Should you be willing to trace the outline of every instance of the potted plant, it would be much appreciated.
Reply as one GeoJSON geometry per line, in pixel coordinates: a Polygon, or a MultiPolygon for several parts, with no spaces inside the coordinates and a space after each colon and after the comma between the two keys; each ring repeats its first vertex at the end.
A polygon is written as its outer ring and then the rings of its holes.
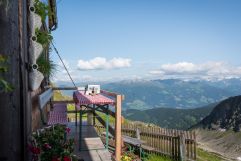
{"type": "Polygon", "coordinates": [[[74,139],[67,139],[66,137],[70,130],[70,129],[62,125],[57,125],[45,130],[42,133],[38,132],[33,134],[33,138],[32,143],[29,148],[33,155],[32,156],[32,160],[49,161],[72,161],[72,159],[74,148],[74,139]]]}
{"type": "Polygon", "coordinates": [[[55,71],[56,71],[56,66],[57,66],[51,59],[47,60],[44,55],[43,52],[37,60],[38,68],[38,70],[42,73],[43,73],[44,76],[48,76],[52,77],[53,76],[55,71]]]}
{"type": "Polygon", "coordinates": [[[36,28],[35,31],[36,38],[37,42],[41,44],[43,47],[43,48],[47,48],[52,40],[53,38],[50,32],[46,31],[41,31],[40,29],[36,28]]]}

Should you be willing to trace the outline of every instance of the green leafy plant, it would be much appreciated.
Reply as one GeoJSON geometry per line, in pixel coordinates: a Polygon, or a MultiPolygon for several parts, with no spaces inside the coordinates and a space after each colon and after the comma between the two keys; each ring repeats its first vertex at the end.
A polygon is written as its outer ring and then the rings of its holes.
{"type": "Polygon", "coordinates": [[[43,2],[42,2],[39,0],[35,0],[34,6],[35,8],[35,13],[39,15],[41,18],[43,23],[45,21],[47,16],[49,15],[50,11],[50,9],[48,5],[43,2]]]}
{"type": "MultiPolygon", "coordinates": [[[[0,78],[0,92],[2,91],[7,92],[11,92],[13,90],[13,86],[1,77],[0,78]]],[[[8,70],[6,63],[7,61],[7,57],[0,54],[0,73],[3,74],[1,73],[6,73],[8,70]]]]}
{"type": "Polygon", "coordinates": [[[44,132],[38,133],[34,133],[33,136],[33,142],[30,146],[29,148],[33,155],[33,160],[50,161],[71,161],[72,155],[73,157],[74,145],[74,139],[67,139],[67,135],[70,131],[70,129],[62,125],[55,125],[55,126],[45,130],[44,132]]]}
{"type": "Polygon", "coordinates": [[[44,74],[42,75],[53,77],[54,73],[57,69],[57,65],[50,59],[48,60],[46,59],[44,54],[42,53],[38,59],[37,58],[37,63],[39,68],[37,69],[42,73],[44,74]]]}
{"type": "Polygon", "coordinates": [[[37,42],[41,44],[43,44],[41,45],[45,48],[48,47],[48,46],[52,40],[53,38],[50,32],[46,31],[41,31],[41,30],[36,28],[35,31],[35,33],[37,37],[37,42]]]}
{"type": "Polygon", "coordinates": [[[149,154],[147,158],[144,159],[144,161],[173,161],[173,160],[167,157],[162,156],[154,154],[149,154]]]}
{"type": "Polygon", "coordinates": [[[129,152],[125,152],[121,157],[121,161],[133,161],[138,159],[138,157],[133,153],[129,152]]]}

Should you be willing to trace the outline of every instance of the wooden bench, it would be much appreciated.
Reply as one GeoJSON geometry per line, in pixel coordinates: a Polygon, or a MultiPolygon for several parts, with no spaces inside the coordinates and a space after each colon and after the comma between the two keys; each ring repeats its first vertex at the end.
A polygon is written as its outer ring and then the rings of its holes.
{"type": "Polygon", "coordinates": [[[67,115],[66,111],[65,113],[61,112],[51,111],[49,113],[48,122],[47,124],[49,125],[53,125],[58,124],[67,125],[68,121],[67,120],[67,115]]]}
{"type": "Polygon", "coordinates": [[[63,112],[63,113],[67,112],[67,105],[64,103],[57,103],[53,105],[53,111],[59,112],[63,112]]]}
{"type": "MultiPolygon", "coordinates": [[[[66,104],[60,104],[58,103],[53,105],[53,110],[49,112],[47,124],[48,125],[60,124],[65,125],[68,123],[67,118],[67,108],[66,104]]],[[[44,124],[46,124],[45,119],[44,121],[43,111],[42,111],[43,109],[46,105],[51,99],[53,95],[53,91],[52,88],[50,88],[38,96],[39,103],[39,107],[41,114],[41,119],[44,124]]]]}

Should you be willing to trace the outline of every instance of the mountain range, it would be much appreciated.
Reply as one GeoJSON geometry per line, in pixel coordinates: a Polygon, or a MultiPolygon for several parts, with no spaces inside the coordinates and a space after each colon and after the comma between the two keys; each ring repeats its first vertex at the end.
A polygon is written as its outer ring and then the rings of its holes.
{"type": "Polygon", "coordinates": [[[178,129],[185,130],[198,123],[204,118],[209,115],[209,114],[213,109],[216,105],[217,104],[210,104],[210,105],[203,107],[192,109],[183,109],[163,108],[157,108],[145,110],[129,109],[123,112],[124,117],[130,120],[137,121],[139,121],[147,123],[151,123],[159,126],[165,128],[178,129]]]}
{"type": "MultiPolygon", "coordinates": [[[[212,81],[202,80],[191,80],[187,81],[176,79],[167,79],[165,80],[131,80],[112,82],[94,82],[90,83],[90,82],[75,83],[79,86],[83,86],[87,84],[100,84],[102,89],[108,90],[114,92],[120,93],[125,95],[125,100],[123,103],[123,110],[132,109],[144,110],[148,109],[157,108],[173,108],[184,109],[195,108],[208,105],[212,103],[216,103],[229,97],[239,95],[241,94],[241,79],[228,79],[212,81]]],[[[56,85],[59,86],[72,86],[71,84],[64,82],[57,82],[56,85]]],[[[72,96],[72,91],[62,91],[66,95],[72,96]]]]}
{"type": "Polygon", "coordinates": [[[126,98],[123,105],[123,110],[130,109],[134,109],[143,110],[147,109],[164,107],[167,108],[179,108],[183,109],[194,108],[205,106],[212,103],[216,103],[229,97],[241,94],[241,79],[228,79],[216,81],[206,81],[202,80],[192,81],[187,81],[175,79],[168,79],[166,80],[152,80],[146,81],[142,80],[134,81],[125,81],[103,84],[101,88],[107,89],[107,90],[124,94],[126,98]]]}

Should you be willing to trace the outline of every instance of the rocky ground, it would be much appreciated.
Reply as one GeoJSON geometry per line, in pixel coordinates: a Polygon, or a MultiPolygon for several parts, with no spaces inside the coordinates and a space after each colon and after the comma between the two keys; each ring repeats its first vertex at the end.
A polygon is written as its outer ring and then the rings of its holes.
{"type": "Polygon", "coordinates": [[[208,130],[198,129],[197,131],[196,129],[197,135],[197,140],[199,147],[208,151],[216,153],[223,156],[224,158],[224,160],[238,160],[239,157],[241,157],[241,132],[226,131],[208,130]]]}

